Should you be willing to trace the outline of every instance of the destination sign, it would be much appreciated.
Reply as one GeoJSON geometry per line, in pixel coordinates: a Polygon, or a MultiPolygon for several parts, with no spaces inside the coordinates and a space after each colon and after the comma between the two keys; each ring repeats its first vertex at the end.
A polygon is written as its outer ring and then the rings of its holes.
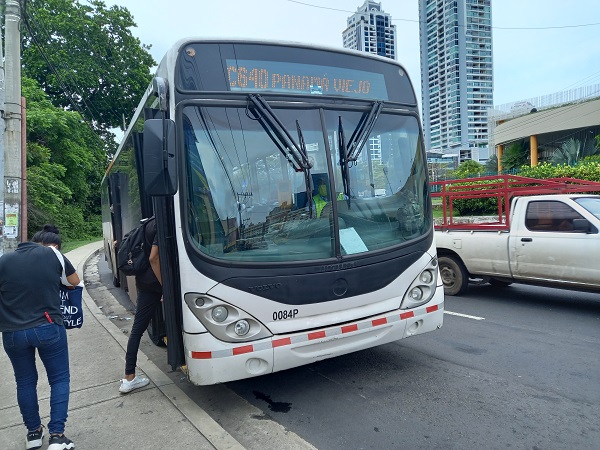
{"type": "Polygon", "coordinates": [[[257,92],[266,91],[284,93],[293,93],[315,95],[339,95],[348,97],[381,100],[388,100],[385,78],[383,74],[359,70],[327,66],[298,63],[227,59],[227,78],[230,91],[257,92]]]}

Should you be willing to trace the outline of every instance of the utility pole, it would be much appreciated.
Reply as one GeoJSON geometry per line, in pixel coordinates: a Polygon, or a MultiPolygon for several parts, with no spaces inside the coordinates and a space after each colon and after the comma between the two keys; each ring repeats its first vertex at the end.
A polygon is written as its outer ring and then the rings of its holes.
{"type": "Polygon", "coordinates": [[[22,172],[22,142],[21,121],[22,117],[21,100],[20,25],[21,17],[21,9],[19,0],[6,0],[5,5],[5,89],[3,114],[4,126],[4,160],[3,185],[0,189],[3,191],[4,201],[0,219],[3,225],[0,250],[2,254],[14,250],[19,242],[26,239],[20,234],[22,215],[21,191],[23,187],[22,172]]]}
{"type": "Polygon", "coordinates": [[[3,231],[4,225],[4,159],[5,147],[4,143],[5,127],[5,122],[4,118],[5,112],[5,72],[3,51],[4,47],[2,35],[0,32],[0,182],[1,180],[0,187],[0,257],[4,252],[4,235],[3,231]]]}

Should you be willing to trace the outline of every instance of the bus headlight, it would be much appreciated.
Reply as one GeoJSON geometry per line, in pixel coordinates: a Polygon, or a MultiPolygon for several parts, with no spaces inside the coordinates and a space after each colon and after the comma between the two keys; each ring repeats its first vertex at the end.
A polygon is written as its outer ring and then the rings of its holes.
{"type": "Polygon", "coordinates": [[[206,294],[192,293],[185,293],[184,298],[185,302],[189,310],[193,315],[206,329],[211,334],[216,338],[225,342],[240,342],[261,339],[272,336],[272,333],[260,322],[248,313],[232,304],[223,301],[215,297],[206,294]]]}
{"type": "Polygon", "coordinates": [[[435,292],[437,281],[437,259],[433,258],[410,285],[405,294],[401,305],[401,309],[408,309],[417,307],[428,302],[433,296],[435,292]]]}
{"type": "Polygon", "coordinates": [[[214,308],[213,309],[211,315],[213,319],[216,322],[221,323],[225,321],[226,320],[228,316],[228,312],[226,307],[222,306],[218,306],[214,308]]]}
{"type": "Polygon", "coordinates": [[[234,330],[237,335],[242,336],[246,335],[250,329],[250,327],[249,323],[245,320],[240,320],[236,322],[234,326],[234,330]]]}
{"type": "Polygon", "coordinates": [[[413,300],[418,301],[422,300],[423,296],[423,292],[421,288],[419,287],[414,287],[410,292],[410,296],[413,300]]]}
{"type": "Polygon", "coordinates": [[[431,270],[425,270],[421,273],[420,277],[420,281],[426,284],[430,284],[432,281],[434,276],[431,270]]]}

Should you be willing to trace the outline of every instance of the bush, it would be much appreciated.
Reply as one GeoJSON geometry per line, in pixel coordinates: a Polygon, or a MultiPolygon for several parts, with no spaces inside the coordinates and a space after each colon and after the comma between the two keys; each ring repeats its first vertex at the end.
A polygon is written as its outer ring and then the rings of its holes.
{"type": "MultiPolygon", "coordinates": [[[[546,162],[542,163],[535,167],[523,166],[517,171],[516,175],[538,179],[559,178],[565,177],[600,182],[600,157],[594,155],[586,158],[577,164],[572,166],[565,164],[561,164],[557,165],[546,162]]],[[[458,215],[497,215],[498,207],[497,197],[492,198],[483,198],[455,200],[453,203],[454,212],[458,215]]],[[[461,185],[475,185],[485,183],[483,182],[466,182],[461,185]]]]}
{"type": "Polygon", "coordinates": [[[87,240],[95,238],[102,235],[101,215],[93,215],[84,219],[82,212],[77,207],[70,205],[65,205],[58,213],[52,214],[42,210],[30,207],[28,210],[28,234],[30,238],[46,224],[50,223],[55,225],[59,228],[62,241],[70,241],[87,240]]]}
{"type": "Polygon", "coordinates": [[[453,202],[454,208],[459,215],[468,216],[496,215],[498,212],[498,203],[497,198],[493,197],[494,198],[480,198],[456,200],[453,202]]]}
{"type": "Polygon", "coordinates": [[[595,181],[600,182],[600,160],[595,156],[589,156],[575,165],[560,164],[556,165],[546,162],[542,163],[535,167],[524,166],[519,169],[518,175],[540,179],[568,177],[591,181],[595,181]]]}
{"type": "MultiPolygon", "coordinates": [[[[495,215],[498,211],[498,202],[496,197],[491,197],[489,198],[457,199],[453,201],[453,209],[456,215],[468,216],[469,215],[495,215]]],[[[490,183],[485,181],[476,181],[474,182],[470,182],[460,183],[461,186],[475,186],[490,183]]]]}

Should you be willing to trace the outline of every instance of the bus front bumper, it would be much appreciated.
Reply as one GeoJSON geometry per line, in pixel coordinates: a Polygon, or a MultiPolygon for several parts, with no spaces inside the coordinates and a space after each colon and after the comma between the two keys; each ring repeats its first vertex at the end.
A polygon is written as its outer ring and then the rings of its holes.
{"type": "Polygon", "coordinates": [[[209,333],[193,334],[184,333],[184,345],[189,379],[195,385],[207,385],[253,377],[291,368],[377,346],[441,328],[443,321],[444,306],[443,302],[435,304],[429,303],[421,307],[410,310],[398,310],[350,323],[320,329],[274,336],[266,339],[244,343],[230,343],[219,341],[209,333]]]}

